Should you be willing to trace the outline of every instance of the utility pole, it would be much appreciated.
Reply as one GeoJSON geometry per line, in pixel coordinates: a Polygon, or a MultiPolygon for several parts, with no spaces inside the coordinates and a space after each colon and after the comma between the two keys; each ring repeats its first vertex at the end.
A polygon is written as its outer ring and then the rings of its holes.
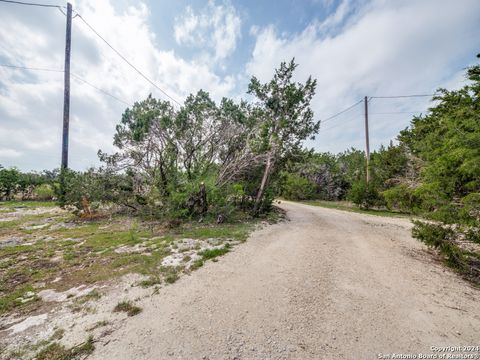
{"type": "Polygon", "coordinates": [[[72,5],[69,3],[67,3],[66,26],[66,35],[65,54],[64,77],[64,96],[63,127],[62,146],[61,170],[68,168],[68,154],[69,132],[69,120],[70,98],[70,66],[71,44],[71,34],[72,12],[72,5]]]}
{"type": "Polygon", "coordinates": [[[60,191],[59,202],[62,208],[65,204],[66,186],[65,171],[68,167],[68,154],[69,132],[69,121],[70,99],[70,66],[71,44],[71,34],[72,12],[72,5],[67,2],[66,27],[65,61],[64,68],[64,99],[63,124],[62,147],[61,167],[60,176],[60,191]]]}
{"type": "Polygon", "coordinates": [[[369,140],[369,136],[368,115],[368,98],[366,95],[364,99],[365,113],[365,130],[366,150],[366,181],[368,185],[370,179],[369,172],[369,161],[370,157],[369,140]]]}

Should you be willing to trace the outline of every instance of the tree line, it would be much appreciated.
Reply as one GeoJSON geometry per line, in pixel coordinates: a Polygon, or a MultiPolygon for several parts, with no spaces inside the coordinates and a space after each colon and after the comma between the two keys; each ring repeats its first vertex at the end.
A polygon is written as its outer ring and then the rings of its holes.
{"type": "Polygon", "coordinates": [[[433,98],[435,104],[423,115],[413,117],[410,126],[399,133],[396,144],[391,143],[372,153],[370,163],[371,182],[365,180],[366,164],[364,151],[352,149],[339,154],[321,153],[306,150],[294,161],[288,161],[281,175],[283,179],[280,192],[285,198],[296,199],[349,200],[363,208],[386,208],[424,218],[429,221],[414,221],[413,235],[422,241],[440,250],[449,265],[459,270],[467,277],[480,282],[480,253],[467,244],[480,243],[480,64],[467,68],[466,75],[468,84],[458,90],[440,89],[433,98]]]}
{"type": "Polygon", "coordinates": [[[409,127],[400,132],[396,142],[372,152],[369,164],[371,181],[365,182],[366,162],[364,151],[353,149],[337,154],[320,153],[304,148],[303,141],[317,134],[320,124],[315,119],[310,104],[315,93],[316,81],[309,77],[303,84],[292,80],[297,65],[292,61],[281,64],[269,82],[263,83],[253,76],[247,90],[253,100],[238,102],[225,98],[217,105],[204,90],[190,95],[180,109],[174,109],[169,103],[150,96],[125,110],[114,134],[115,153],[109,154],[99,151],[102,167],[80,172],[70,170],[38,173],[22,173],[15,169],[0,168],[0,196],[5,200],[20,195],[24,198],[57,198],[62,206],[73,206],[81,214],[90,214],[99,208],[115,206],[123,211],[163,219],[211,219],[219,222],[227,220],[240,211],[256,216],[271,209],[273,199],[278,196],[291,199],[349,200],[363,208],[385,208],[422,217],[429,221],[415,221],[413,236],[442,251],[448,264],[460,270],[470,278],[480,278],[480,255],[458,244],[467,242],[480,244],[480,64],[466,70],[467,85],[458,90],[440,89],[434,99],[435,103],[425,114],[413,118],[409,127]]]}
{"type": "MultiPolygon", "coordinates": [[[[278,175],[286,160],[301,150],[303,140],[313,137],[319,128],[319,122],[315,121],[310,102],[315,93],[316,81],[310,77],[303,83],[293,81],[293,77],[297,64],[293,61],[281,63],[270,81],[263,83],[253,76],[246,91],[254,100],[237,102],[224,97],[218,105],[211,98],[207,92],[201,90],[187,97],[180,109],[176,109],[168,102],[149,97],[126,109],[116,129],[113,141],[116,150],[112,155],[99,151],[102,167],[81,172],[66,170],[60,172],[53,188],[61,206],[75,206],[79,213],[90,213],[97,208],[113,204],[137,214],[160,218],[201,218],[212,217],[222,222],[237,211],[244,211],[256,216],[270,209],[275,194],[275,185],[278,181],[278,175]]],[[[4,198],[12,197],[15,191],[10,187],[8,191],[0,189],[4,198]]]]}

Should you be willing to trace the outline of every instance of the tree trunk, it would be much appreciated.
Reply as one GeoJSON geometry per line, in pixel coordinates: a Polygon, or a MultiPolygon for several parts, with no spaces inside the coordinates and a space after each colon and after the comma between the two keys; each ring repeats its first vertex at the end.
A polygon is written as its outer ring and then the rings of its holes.
{"type": "Polygon", "coordinates": [[[207,196],[205,184],[202,182],[200,186],[200,190],[198,195],[199,197],[199,202],[201,210],[201,214],[205,214],[208,210],[207,196]]]}
{"type": "Polygon", "coordinates": [[[273,166],[273,157],[271,153],[270,155],[267,159],[267,161],[263,175],[259,190],[258,191],[253,211],[254,215],[257,215],[260,209],[260,207],[268,181],[269,176],[272,168],[273,166]]]}

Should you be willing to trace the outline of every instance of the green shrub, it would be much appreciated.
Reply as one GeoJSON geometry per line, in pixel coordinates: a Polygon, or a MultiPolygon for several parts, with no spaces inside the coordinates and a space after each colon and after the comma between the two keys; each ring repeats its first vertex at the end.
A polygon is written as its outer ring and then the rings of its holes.
{"type": "Polygon", "coordinates": [[[361,180],[354,183],[348,194],[347,198],[355,204],[362,208],[367,209],[371,208],[371,207],[383,205],[383,199],[372,181],[367,184],[365,180],[361,180]]]}
{"type": "Polygon", "coordinates": [[[46,201],[51,200],[55,197],[55,192],[53,186],[49,184],[42,184],[34,188],[34,196],[35,200],[46,201]]]}
{"type": "Polygon", "coordinates": [[[454,240],[456,235],[454,230],[450,227],[441,224],[429,223],[418,221],[414,221],[414,226],[412,230],[412,235],[424,243],[428,246],[438,249],[445,258],[446,263],[451,267],[456,269],[463,270],[465,266],[465,260],[462,251],[455,244],[454,240]]]}
{"type": "Polygon", "coordinates": [[[5,169],[0,166],[0,200],[11,200],[16,193],[18,188],[20,176],[20,172],[15,168],[5,169]]]}
{"type": "Polygon", "coordinates": [[[477,193],[471,193],[463,198],[462,199],[462,203],[463,207],[460,212],[460,215],[462,222],[475,227],[480,227],[480,193],[476,192],[477,193]]]}
{"type": "Polygon", "coordinates": [[[97,170],[92,168],[84,172],[76,172],[72,170],[66,170],[62,172],[60,182],[64,181],[64,188],[65,192],[63,195],[61,185],[55,188],[56,194],[61,205],[71,205],[75,207],[80,214],[87,214],[94,213],[101,205],[113,203],[135,208],[133,204],[137,204],[142,201],[142,197],[132,191],[132,179],[129,175],[121,174],[117,174],[101,169],[97,170]]]}
{"type": "Polygon", "coordinates": [[[289,200],[305,200],[312,199],[315,194],[315,184],[305,178],[293,173],[283,173],[283,181],[281,187],[281,195],[285,198],[289,200]]]}
{"type": "Polygon", "coordinates": [[[386,205],[389,210],[399,210],[399,211],[412,213],[418,211],[419,199],[415,195],[412,189],[410,189],[406,184],[401,184],[384,191],[382,194],[386,205]]]}

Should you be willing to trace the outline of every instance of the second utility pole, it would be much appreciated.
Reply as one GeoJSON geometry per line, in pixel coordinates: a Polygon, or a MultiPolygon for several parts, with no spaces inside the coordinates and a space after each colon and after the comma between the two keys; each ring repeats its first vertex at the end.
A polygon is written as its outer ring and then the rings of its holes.
{"type": "Polygon", "coordinates": [[[368,183],[370,179],[369,172],[369,161],[370,157],[369,140],[369,135],[368,114],[368,99],[366,95],[364,99],[365,113],[365,129],[366,149],[366,181],[368,185],[368,183]]]}
{"type": "Polygon", "coordinates": [[[66,29],[65,61],[64,70],[64,95],[63,128],[62,145],[62,149],[61,170],[68,168],[68,154],[69,132],[69,119],[70,97],[70,65],[71,43],[71,34],[72,12],[72,5],[67,2],[66,29]]]}

